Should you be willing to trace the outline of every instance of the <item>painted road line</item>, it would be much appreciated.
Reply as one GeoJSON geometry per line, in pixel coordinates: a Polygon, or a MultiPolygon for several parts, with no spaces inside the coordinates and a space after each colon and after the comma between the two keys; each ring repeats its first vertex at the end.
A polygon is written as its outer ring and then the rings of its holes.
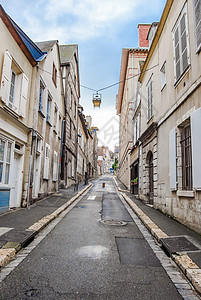
{"type": "Polygon", "coordinates": [[[86,199],[89,200],[95,200],[96,196],[90,196],[86,199]]]}
{"type": "Polygon", "coordinates": [[[1,236],[6,233],[15,228],[1,227],[0,228],[0,236],[1,236]]]}

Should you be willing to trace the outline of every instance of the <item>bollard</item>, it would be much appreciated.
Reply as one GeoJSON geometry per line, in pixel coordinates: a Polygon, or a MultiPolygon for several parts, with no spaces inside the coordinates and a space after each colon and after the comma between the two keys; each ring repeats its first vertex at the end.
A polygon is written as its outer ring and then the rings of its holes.
{"type": "Polygon", "coordinates": [[[103,182],[102,184],[102,188],[105,188],[105,183],[103,182]]]}

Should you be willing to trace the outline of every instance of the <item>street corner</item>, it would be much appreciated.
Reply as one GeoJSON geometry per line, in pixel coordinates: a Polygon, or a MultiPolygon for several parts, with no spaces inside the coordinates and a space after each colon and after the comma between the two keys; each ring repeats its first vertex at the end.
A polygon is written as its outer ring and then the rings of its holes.
{"type": "Polygon", "coordinates": [[[0,267],[3,267],[10,262],[11,259],[14,258],[14,257],[16,253],[16,249],[14,248],[10,248],[8,249],[0,249],[0,267]]]}

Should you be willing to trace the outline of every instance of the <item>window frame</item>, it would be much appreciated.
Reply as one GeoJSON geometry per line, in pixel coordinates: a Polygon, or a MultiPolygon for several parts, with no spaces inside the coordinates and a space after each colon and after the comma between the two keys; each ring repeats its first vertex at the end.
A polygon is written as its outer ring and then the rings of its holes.
{"type": "Polygon", "coordinates": [[[48,90],[47,103],[47,110],[46,117],[46,121],[51,127],[52,125],[52,106],[53,98],[49,91],[48,90]]]}
{"type": "Polygon", "coordinates": [[[4,186],[8,186],[10,185],[11,175],[10,177],[11,171],[12,162],[13,150],[13,141],[6,139],[1,136],[0,135],[0,140],[3,141],[4,145],[3,160],[0,161],[0,162],[2,165],[0,181],[0,185],[4,186]],[[8,143],[10,146],[10,152],[9,161],[7,161],[8,149],[8,143]],[[9,166],[8,174],[8,178],[6,181],[6,172],[7,166],[9,166]]]}
{"type": "Polygon", "coordinates": [[[180,142],[181,146],[182,166],[182,190],[192,190],[193,188],[192,168],[192,152],[191,133],[191,128],[190,121],[189,123],[182,127],[181,130],[181,137],[180,142]]]}
{"type": "Polygon", "coordinates": [[[46,86],[42,78],[40,78],[39,86],[39,90],[38,105],[38,112],[43,116],[41,117],[45,118],[44,111],[44,104],[45,94],[45,90],[46,86]],[[42,94],[41,92],[42,90],[42,94]]]}
{"type": "Polygon", "coordinates": [[[53,125],[53,129],[56,134],[58,133],[58,116],[59,112],[58,107],[56,103],[54,103],[54,118],[53,123],[54,121],[53,125]]]}
{"type": "Polygon", "coordinates": [[[178,82],[183,75],[188,69],[190,65],[190,53],[189,34],[188,16],[187,13],[188,11],[187,2],[186,2],[180,13],[180,14],[176,22],[172,31],[173,45],[174,65],[174,74],[175,84],[178,82]],[[186,46],[185,50],[182,50],[182,38],[184,34],[185,30],[186,36],[186,40],[185,38],[186,46]],[[185,19],[185,29],[182,35],[181,32],[181,23],[183,16],[185,19]],[[186,50],[187,61],[187,65],[185,67],[183,64],[183,59],[185,51],[186,50]],[[175,39],[176,31],[178,31],[178,40],[177,45],[175,39]],[[176,51],[179,56],[178,60],[176,62],[176,51]],[[179,74],[177,74],[177,63],[179,67],[179,74]],[[178,50],[175,49],[177,48],[178,50]]]}
{"type": "Polygon", "coordinates": [[[165,61],[162,66],[160,70],[161,76],[161,92],[163,90],[166,85],[166,61],[165,61]]]}
{"type": "MultiPolygon", "coordinates": [[[[198,4],[199,6],[199,1],[200,1],[200,7],[201,5],[201,0],[194,0],[193,1],[193,7],[194,23],[194,28],[195,44],[195,51],[196,53],[200,52],[201,48],[201,32],[200,33],[200,44],[198,45],[197,46],[198,40],[197,26],[198,27],[199,29],[199,25],[201,29],[201,19],[199,20],[198,25],[196,23],[196,4],[198,4]]],[[[201,12],[201,7],[200,9],[200,14],[201,12]]]]}
{"type": "Polygon", "coordinates": [[[54,83],[54,84],[57,88],[57,69],[53,61],[53,68],[52,75],[52,79],[54,83]]]}

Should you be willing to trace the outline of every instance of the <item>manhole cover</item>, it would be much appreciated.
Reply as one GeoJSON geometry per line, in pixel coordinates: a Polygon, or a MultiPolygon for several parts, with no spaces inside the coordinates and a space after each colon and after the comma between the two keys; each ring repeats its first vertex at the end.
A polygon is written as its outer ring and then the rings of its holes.
{"type": "Polygon", "coordinates": [[[168,252],[169,254],[173,254],[177,252],[195,251],[199,250],[196,246],[189,241],[186,237],[172,237],[170,238],[165,238],[161,239],[162,245],[168,252]]]}
{"type": "Polygon", "coordinates": [[[127,225],[127,223],[122,221],[116,220],[101,220],[100,223],[105,225],[114,226],[123,226],[127,225]]]}

